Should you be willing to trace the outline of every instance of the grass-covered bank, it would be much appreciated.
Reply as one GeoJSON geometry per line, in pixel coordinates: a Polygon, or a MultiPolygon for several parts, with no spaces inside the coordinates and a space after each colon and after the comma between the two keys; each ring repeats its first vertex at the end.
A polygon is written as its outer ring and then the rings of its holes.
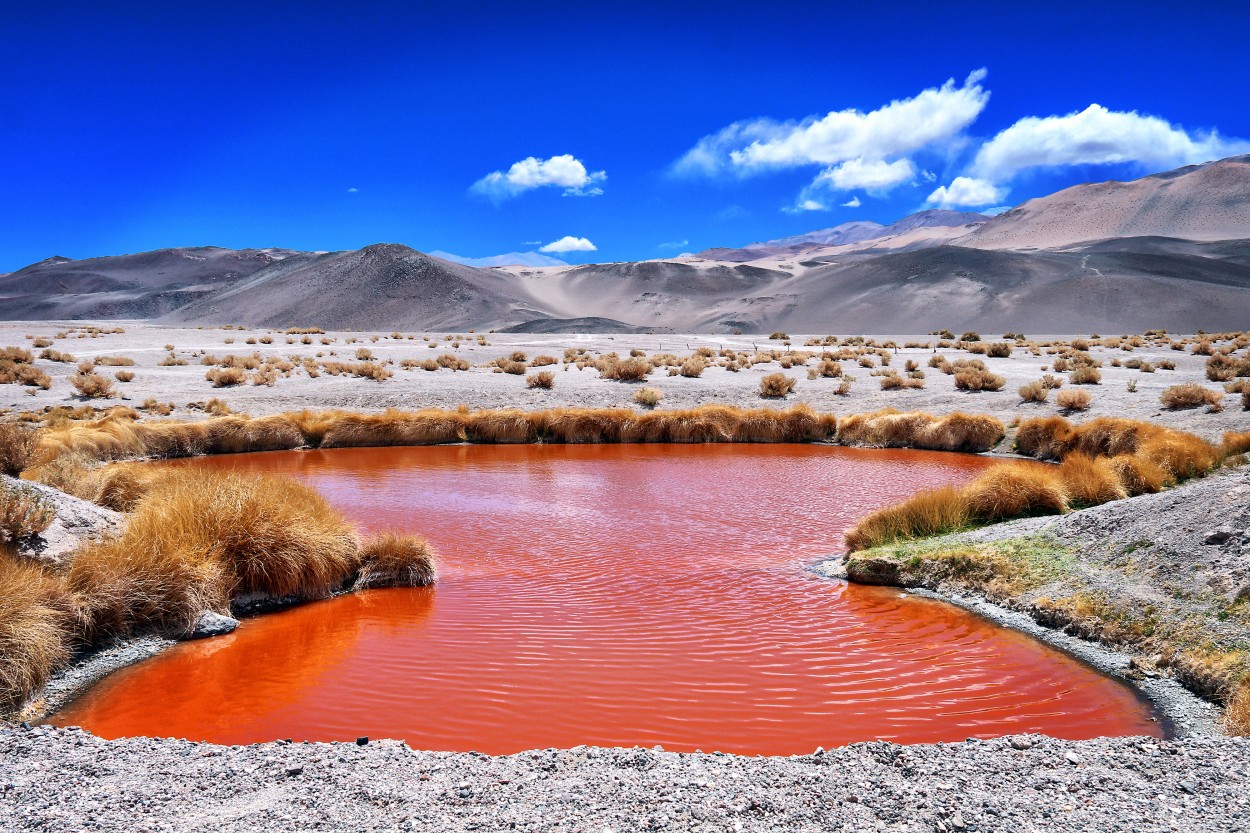
{"type": "Polygon", "coordinates": [[[1226,706],[1225,725],[1230,734],[1250,733],[1250,574],[1243,566],[1250,507],[1250,473],[1243,466],[1167,491],[1075,511],[1056,518],[1033,517],[939,537],[889,543],[849,553],[845,565],[848,579],[864,583],[927,588],[942,593],[979,596],[1006,607],[1027,613],[1040,623],[1135,654],[1134,666],[1142,674],[1172,672],[1192,691],[1226,706]]]}

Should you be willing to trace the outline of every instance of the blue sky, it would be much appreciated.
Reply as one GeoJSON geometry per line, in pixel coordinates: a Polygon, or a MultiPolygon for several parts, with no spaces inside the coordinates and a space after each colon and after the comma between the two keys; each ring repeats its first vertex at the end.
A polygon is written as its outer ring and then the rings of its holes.
{"type": "Polygon", "coordinates": [[[1008,206],[1083,180],[1130,177],[1220,155],[1250,152],[1250,4],[1003,4],[673,3],[500,5],[490,4],[277,4],[252,3],[9,4],[0,23],[5,55],[0,64],[0,273],[55,254],[76,258],[188,245],[346,249],[384,241],[478,257],[555,245],[552,255],[574,262],[648,258],[793,234],[861,218],[886,222],[927,206],[1008,206]]]}

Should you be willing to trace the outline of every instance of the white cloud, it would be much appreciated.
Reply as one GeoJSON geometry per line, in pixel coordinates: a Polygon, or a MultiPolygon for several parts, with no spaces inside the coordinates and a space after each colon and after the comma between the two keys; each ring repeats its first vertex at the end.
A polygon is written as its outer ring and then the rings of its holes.
{"type": "Polygon", "coordinates": [[[781,209],[787,213],[797,214],[812,211],[826,211],[830,210],[830,206],[818,199],[808,198],[801,197],[793,206],[786,206],[781,209]]]}
{"type": "Polygon", "coordinates": [[[602,189],[594,184],[606,180],[606,171],[589,172],[583,163],[570,154],[564,154],[543,160],[530,156],[513,164],[506,172],[494,171],[473,184],[471,190],[497,200],[514,197],[526,191],[543,187],[561,187],[565,196],[594,196],[602,194],[602,189]]]}
{"type": "Polygon", "coordinates": [[[998,187],[991,182],[981,179],[958,176],[947,186],[940,186],[929,195],[927,202],[945,208],[982,206],[1000,202],[1006,195],[1006,189],[998,187]]]}
{"type": "Polygon", "coordinates": [[[689,245],[689,239],[682,239],[684,240],[662,243],[657,246],[657,248],[662,249],[681,249],[689,245]]]}
{"type": "Polygon", "coordinates": [[[897,100],[867,113],[852,109],[831,112],[821,117],[810,116],[800,121],[781,122],[765,119],[737,122],[703,138],[674,165],[676,173],[713,175],[726,172],[745,174],[772,168],[818,165],[832,166],[855,159],[882,161],[889,157],[900,156],[955,137],[977,118],[989,100],[989,92],[980,86],[986,71],[978,70],[970,74],[961,87],[952,78],[938,88],[927,89],[912,98],[897,100]]]}
{"type": "Polygon", "coordinates": [[[351,187],[347,189],[348,194],[349,193],[358,193],[359,189],[355,187],[351,187]]]}
{"type": "Polygon", "coordinates": [[[1098,104],[1092,104],[1085,110],[1061,116],[1023,118],[1001,132],[981,147],[972,166],[972,173],[979,178],[1000,182],[1009,180],[1018,172],[1032,168],[1134,162],[1155,170],[1208,161],[1250,151],[1250,142],[1222,137],[1216,132],[1190,132],[1161,118],[1130,112],[1112,111],[1098,104]]]}
{"type": "Polygon", "coordinates": [[[574,252],[585,252],[596,251],[597,247],[588,239],[583,237],[565,236],[542,247],[538,251],[545,252],[561,253],[574,252]]]}
{"type": "Polygon", "coordinates": [[[860,207],[862,203],[857,195],[847,202],[841,204],[842,207],[855,208],[860,207]]]}
{"type": "Polygon", "coordinates": [[[873,191],[884,191],[913,179],[916,173],[915,167],[909,159],[903,158],[890,163],[880,160],[865,160],[861,156],[825,170],[818,174],[813,181],[812,186],[827,186],[835,190],[863,189],[873,191]]]}

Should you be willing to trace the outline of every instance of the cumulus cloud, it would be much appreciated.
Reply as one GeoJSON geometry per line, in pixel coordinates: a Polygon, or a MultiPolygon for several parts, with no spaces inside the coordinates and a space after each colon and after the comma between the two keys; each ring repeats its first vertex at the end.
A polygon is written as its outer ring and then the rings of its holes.
{"type": "Polygon", "coordinates": [[[959,175],[948,186],[940,186],[929,195],[926,202],[947,208],[985,206],[999,202],[1006,196],[1006,189],[999,187],[988,181],[959,175]]]}
{"type": "Polygon", "coordinates": [[[542,160],[531,156],[513,164],[507,171],[494,171],[473,184],[471,190],[497,200],[514,197],[529,190],[545,187],[562,187],[564,196],[594,196],[602,194],[602,189],[595,184],[606,180],[606,171],[589,172],[582,162],[569,153],[542,160]]]}
{"type": "Polygon", "coordinates": [[[858,196],[857,196],[846,202],[841,204],[842,207],[855,208],[860,207],[862,203],[861,202],[858,196]]]}
{"type": "Polygon", "coordinates": [[[674,241],[662,243],[657,246],[657,248],[666,250],[671,249],[675,250],[677,249],[681,249],[689,245],[689,239],[684,239],[680,241],[674,241]]]}
{"type": "Polygon", "coordinates": [[[769,169],[813,165],[835,166],[853,159],[875,161],[905,155],[932,144],[953,138],[976,119],[988,102],[989,92],[981,86],[986,70],[976,70],[958,87],[952,78],[940,87],[927,89],[911,98],[897,100],[867,113],[851,108],[787,123],[763,119],[736,122],[700,140],[673,166],[676,173],[713,175],[730,172],[742,175],[769,169]]]}
{"type": "Polygon", "coordinates": [[[812,184],[816,186],[827,186],[835,190],[863,189],[873,191],[884,191],[902,183],[910,181],[915,177],[916,171],[915,167],[909,159],[903,158],[890,162],[879,160],[866,160],[860,156],[825,170],[817,175],[812,184]]]}
{"type": "Polygon", "coordinates": [[[597,247],[588,239],[584,237],[565,236],[542,247],[538,251],[552,253],[585,252],[596,251],[597,247]]]}
{"type": "Polygon", "coordinates": [[[1020,171],[1036,168],[1091,164],[1138,163],[1145,167],[1158,170],[1207,161],[1250,151],[1250,142],[1222,137],[1216,132],[1190,132],[1161,118],[1130,112],[1113,111],[1097,104],[1092,104],[1084,110],[1061,116],[1023,118],[996,135],[979,149],[972,166],[973,176],[996,182],[1008,181],[1020,171]]]}
{"type": "Polygon", "coordinates": [[[821,200],[808,197],[802,197],[792,206],[782,207],[784,212],[796,214],[813,211],[829,211],[831,207],[821,200]]]}

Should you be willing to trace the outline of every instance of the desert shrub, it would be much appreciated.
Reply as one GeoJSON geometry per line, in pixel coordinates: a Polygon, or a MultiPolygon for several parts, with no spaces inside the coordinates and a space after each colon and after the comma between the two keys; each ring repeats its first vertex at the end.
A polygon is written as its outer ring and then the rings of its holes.
{"type": "Polygon", "coordinates": [[[556,357],[548,355],[538,355],[531,362],[531,367],[538,367],[558,364],[560,362],[556,357]]]}
{"type": "Polygon", "coordinates": [[[374,358],[374,354],[369,348],[361,347],[356,350],[355,356],[358,361],[369,361],[374,358]]]}
{"type": "Polygon", "coordinates": [[[889,373],[881,378],[880,384],[881,390],[918,389],[923,388],[925,383],[923,377],[914,377],[910,378],[904,377],[896,373],[889,373]]]}
{"type": "Polygon", "coordinates": [[[34,361],[33,355],[30,351],[24,348],[13,346],[0,348],[0,362],[16,364],[28,364],[34,361]]]}
{"type": "Polygon", "coordinates": [[[796,379],[778,372],[764,376],[759,382],[760,396],[768,398],[783,398],[793,390],[797,383],[796,379]]]}
{"type": "Polygon", "coordinates": [[[19,384],[31,387],[38,387],[44,390],[50,389],[52,383],[52,379],[45,371],[31,365],[20,365],[16,367],[15,381],[19,384]]]}
{"type": "Polygon", "coordinates": [[[653,361],[641,358],[629,358],[624,360],[613,358],[605,358],[599,360],[595,365],[602,378],[620,381],[640,381],[646,378],[654,368],[653,361]]]}
{"type": "Polygon", "coordinates": [[[112,380],[107,379],[93,372],[80,372],[70,375],[69,380],[72,387],[77,391],[80,396],[87,398],[109,398],[115,395],[113,384],[112,380]]]}
{"type": "Polygon", "coordinates": [[[56,517],[54,506],[34,488],[20,483],[0,481],[0,540],[10,541],[37,534],[45,530],[56,517]]]}
{"type": "Polygon", "coordinates": [[[940,417],[921,412],[898,412],[891,408],[873,413],[853,415],[845,418],[839,424],[838,439],[842,444],[872,447],[910,447],[931,450],[982,452],[994,447],[1004,436],[1005,428],[998,419],[985,415],[970,415],[957,412],[940,417]]]}
{"type": "Polygon", "coordinates": [[[360,546],[354,589],[381,587],[415,587],[432,585],[436,580],[436,568],[434,552],[426,540],[413,535],[396,532],[384,532],[360,546]]]}
{"type": "Polygon", "coordinates": [[[1190,382],[1172,386],[1164,390],[1160,397],[1160,401],[1165,408],[1172,410],[1195,408],[1206,405],[1209,410],[1216,411],[1222,410],[1222,403],[1225,393],[1206,388],[1199,384],[1190,382]]]}
{"type": "Polygon", "coordinates": [[[981,339],[980,335],[974,331],[970,331],[963,333],[958,340],[965,342],[979,342],[981,339]]]}
{"type": "Polygon", "coordinates": [[[540,372],[529,374],[526,378],[527,388],[550,389],[554,387],[555,377],[554,373],[550,371],[540,371],[540,372]]]}
{"type": "Polygon", "coordinates": [[[707,367],[707,360],[701,356],[692,356],[681,363],[679,371],[681,376],[689,378],[698,378],[707,367]]]}
{"type": "Polygon", "coordinates": [[[989,344],[986,349],[986,355],[992,358],[1003,358],[1010,357],[1012,353],[1012,348],[1010,344],[998,342],[989,344]]]}
{"type": "Polygon", "coordinates": [[[1006,384],[1006,379],[983,368],[966,367],[955,372],[954,377],[955,385],[957,389],[969,391],[998,391],[1006,384]]]}
{"type": "Polygon", "coordinates": [[[115,356],[100,356],[94,359],[94,364],[98,366],[131,366],[135,365],[135,361],[129,357],[115,356]]]}
{"type": "Polygon", "coordinates": [[[1046,466],[1030,463],[1001,464],[987,470],[965,487],[963,491],[970,514],[979,521],[987,523],[1028,515],[1064,513],[1067,509],[1067,498],[1060,478],[1046,466]]]}
{"type": "Polygon", "coordinates": [[[789,340],[789,335],[783,331],[776,331],[769,335],[769,340],[789,340]]]}
{"type": "Polygon", "coordinates": [[[44,686],[54,671],[70,658],[74,623],[74,603],[58,578],[37,565],[21,562],[0,553],[0,713],[12,713],[44,686]]]}
{"type": "Polygon", "coordinates": [[[635,392],[633,396],[633,401],[638,404],[648,408],[653,408],[660,402],[663,397],[662,391],[657,388],[648,386],[640,389],[635,392]]]}
{"type": "Polygon", "coordinates": [[[187,360],[178,357],[171,352],[157,364],[160,366],[164,367],[168,366],[185,366],[189,363],[187,360]]]}
{"type": "Polygon", "coordinates": [[[358,546],[352,528],[315,490],[292,479],[187,470],[171,471],[137,503],[122,535],[84,546],[74,558],[66,575],[66,586],[81,599],[88,634],[97,637],[130,633],[150,627],[186,631],[203,610],[227,611],[231,598],[254,593],[276,597],[318,598],[340,586],[355,573],[358,546]]]}
{"type": "Polygon", "coordinates": [[[1097,368],[1086,364],[1075,365],[1070,374],[1069,379],[1072,384],[1100,384],[1101,380],[1101,373],[1097,368]]]}
{"type": "Polygon", "coordinates": [[[60,363],[72,363],[76,361],[75,357],[71,354],[51,349],[45,349],[39,354],[39,358],[50,361],[60,363]]]}
{"type": "Polygon", "coordinates": [[[1025,402],[1036,402],[1038,403],[1046,401],[1050,389],[1042,380],[1037,380],[1020,387],[1018,391],[1021,400],[1025,402]]]}
{"type": "Polygon", "coordinates": [[[1089,392],[1084,390],[1067,389],[1057,392],[1056,401],[1060,408],[1071,411],[1084,411],[1088,409],[1092,400],[1092,396],[1089,392]]]}
{"type": "Polygon", "coordinates": [[[242,368],[232,367],[223,368],[215,367],[207,371],[205,378],[212,383],[213,388],[227,387],[242,384],[246,379],[246,373],[242,368]]]}
{"type": "Polygon", "coordinates": [[[119,370],[114,373],[116,380],[123,383],[132,382],[136,375],[131,371],[125,370],[119,370]]]}
{"type": "Polygon", "coordinates": [[[0,473],[12,476],[16,476],[35,462],[38,448],[38,436],[36,431],[26,426],[13,423],[0,423],[0,473]]]}
{"type": "Polygon", "coordinates": [[[508,359],[500,359],[496,361],[496,367],[504,373],[514,375],[524,375],[528,367],[525,362],[508,359]]]}

